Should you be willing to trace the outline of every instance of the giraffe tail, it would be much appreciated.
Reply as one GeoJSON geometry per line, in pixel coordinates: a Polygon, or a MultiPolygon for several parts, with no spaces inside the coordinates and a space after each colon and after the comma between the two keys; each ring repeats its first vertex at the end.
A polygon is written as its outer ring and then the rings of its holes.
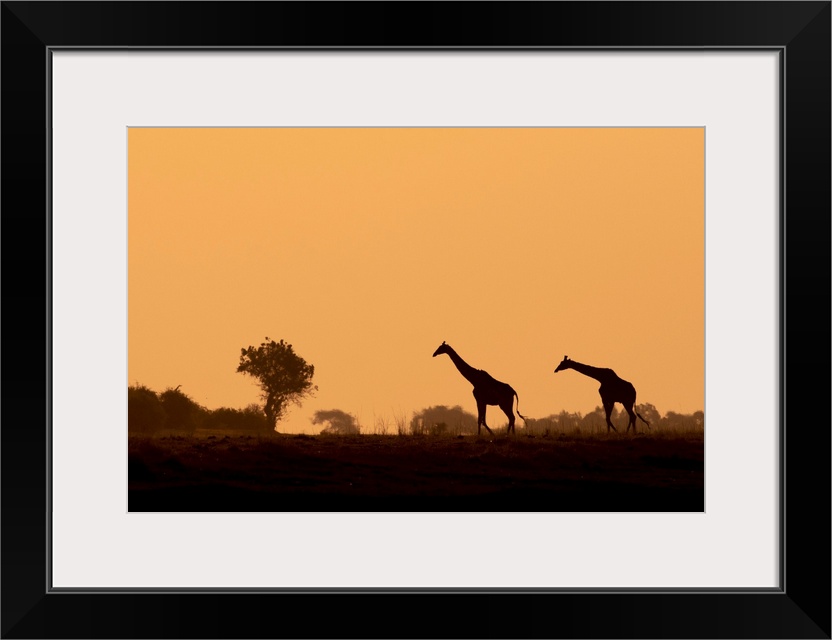
{"type": "Polygon", "coordinates": [[[524,424],[528,423],[527,422],[527,418],[520,413],[519,408],[519,396],[515,390],[514,394],[517,400],[517,409],[516,409],[519,416],[524,420],[524,424]]]}
{"type": "Polygon", "coordinates": [[[646,420],[636,411],[636,415],[646,424],[648,425],[648,428],[650,428],[650,423],[646,420]]]}

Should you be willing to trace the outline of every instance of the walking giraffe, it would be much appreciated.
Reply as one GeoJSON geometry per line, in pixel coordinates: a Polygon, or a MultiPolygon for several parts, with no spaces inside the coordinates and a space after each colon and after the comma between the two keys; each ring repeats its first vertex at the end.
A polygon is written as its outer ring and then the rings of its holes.
{"type": "Polygon", "coordinates": [[[498,405],[509,419],[507,433],[515,433],[514,398],[517,397],[517,413],[526,423],[526,419],[519,411],[519,396],[511,386],[495,379],[485,371],[477,369],[469,365],[448,345],[444,341],[434,352],[433,357],[444,353],[448,355],[458,370],[474,387],[473,392],[477,405],[478,414],[477,433],[481,434],[481,426],[485,427],[488,432],[493,435],[492,431],[485,422],[486,410],[487,405],[498,405]]]}
{"type": "Polygon", "coordinates": [[[606,422],[608,430],[618,431],[609,419],[616,401],[623,405],[629,416],[627,431],[628,433],[631,425],[636,434],[636,415],[649,427],[649,423],[634,409],[636,398],[636,390],[631,383],[620,378],[612,369],[594,367],[571,360],[565,355],[563,360],[554,371],[556,373],[566,369],[573,369],[587,376],[597,380],[602,384],[599,390],[606,415],[606,422]]]}

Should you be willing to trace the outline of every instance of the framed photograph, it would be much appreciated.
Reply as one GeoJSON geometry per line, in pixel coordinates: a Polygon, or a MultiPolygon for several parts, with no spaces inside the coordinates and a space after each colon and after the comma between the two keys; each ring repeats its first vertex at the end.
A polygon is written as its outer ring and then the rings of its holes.
{"type": "Polygon", "coordinates": [[[830,2],[272,3],[2,3],[3,96],[4,362],[2,629],[3,637],[665,637],[830,637],[830,433],[816,414],[830,390],[830,2]],[[355,614],[380,604],[405,627],[355,614]],[[478,616],[485,604],[502,613],[478,616]]]}

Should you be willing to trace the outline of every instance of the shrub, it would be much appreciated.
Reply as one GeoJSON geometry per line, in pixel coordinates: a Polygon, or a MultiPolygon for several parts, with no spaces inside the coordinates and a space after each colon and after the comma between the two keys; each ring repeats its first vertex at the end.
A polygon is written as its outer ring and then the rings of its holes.
{"type": "Polygon", "coordinates": [[[703,431],[704,427],[704,412],[698,411],[693,414],[680,414],[669,410],[659,423],[659,427],[661,431],[671,431],[679,433],[694,433],[703,431]]]}
{"type": "Polygon", "coordinates": [[[143,385],[128,386],[128,432],[132,434],[151,434],[162,428],[165,421],[165,412],[158,396],[153,390],[143,385]]]}
{"type": "Polygon", "coordinates": [[[337,409],[332,410],[321,410],[317,411],[311,420],[314,425],[324,424],[328,425],[320,432],[323,435],[357,435],[361,432],[355,416],[337,409]]]}
{"type": "Polygon", "coordinates": [[[263,411],[257,404],[251,404],[241,410],[223,407],[205,413],[203,420],[203,426],[207,429],[223,431],[248,432],[266,434],[273,432],[273,428],[269,424],[263,411]]]}
{"type": "Polygon", "coordinates": [[[205,410],[177,387],[175,389],[169,388],[160,394],[159,398],[165,413],[165,428],[169,429],[191,433],[201,424],[205,410]]]}
{"type": "Polygon", "coordinates": [[[413,435],[422,435],[426,434],[435,435],[449,434],[453,435],[476,434],[477,417],[465,411],[459,405],[449,408],[443,405],[439,405],[425,408],[414,414],[410,422],[410,430],[413,435]]]}

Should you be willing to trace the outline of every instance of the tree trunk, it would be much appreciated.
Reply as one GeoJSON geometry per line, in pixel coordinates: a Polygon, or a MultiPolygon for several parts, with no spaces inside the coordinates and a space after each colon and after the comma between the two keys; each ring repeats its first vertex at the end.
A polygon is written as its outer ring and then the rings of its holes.
{"type": "Polygon", "coordinates": [[[278,413],[276,405],[277,404],[277,400],[273,394],[270,394],[266,400],[264,411],[267,421],[272,432],[276,429],[276,425],[278,413]]]}
{"type": "Polygon", "coordinates": [[[272,431],[276,428],[276,417],[273,410],[271,402],[267,400],[266,405],[265,403],[264,411],[268,425],[272,431]]]}

